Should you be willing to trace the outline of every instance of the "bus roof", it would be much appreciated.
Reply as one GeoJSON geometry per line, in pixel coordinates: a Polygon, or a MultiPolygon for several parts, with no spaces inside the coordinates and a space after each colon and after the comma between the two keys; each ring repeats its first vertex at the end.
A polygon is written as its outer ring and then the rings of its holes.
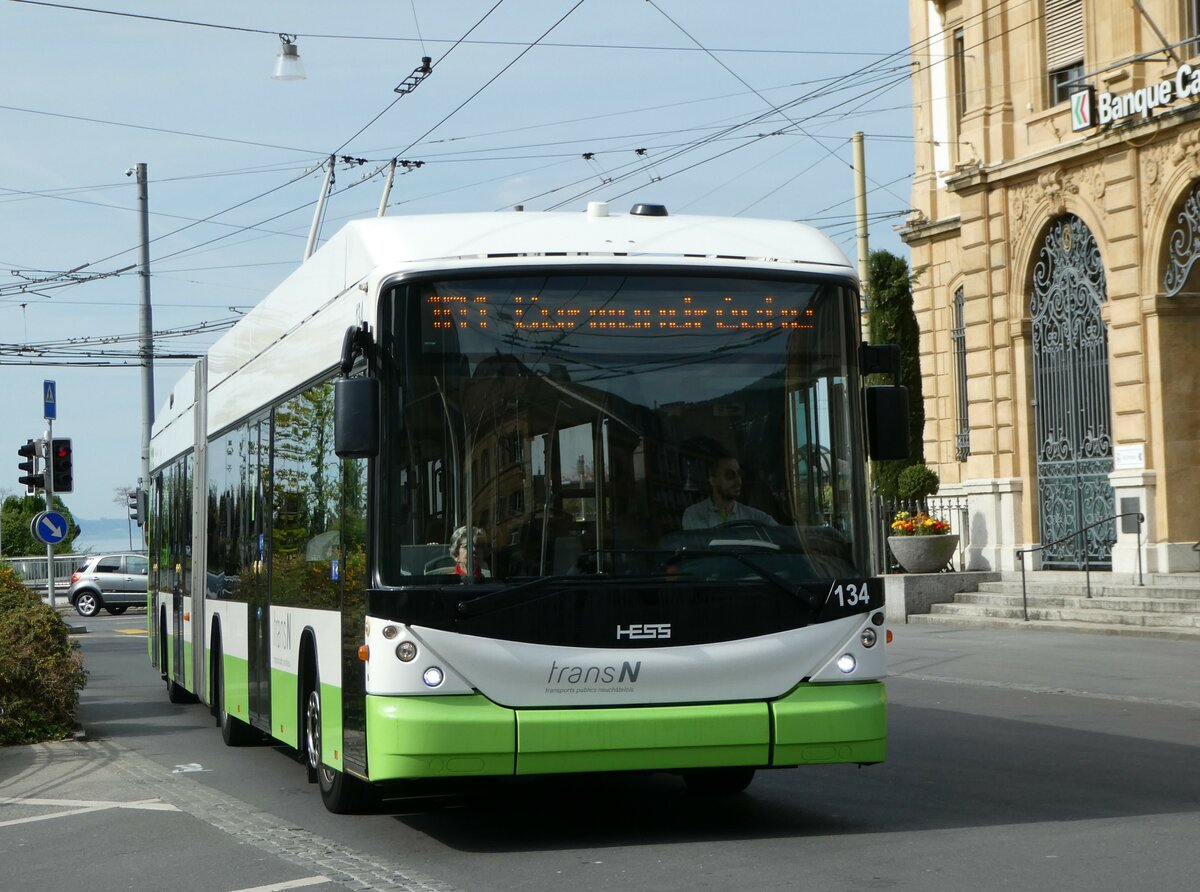
{"type": "Polygon", "coordinates": [[[375,218],[350,222],[329,244],[343,237],[368,256],[374,269],[433,261],[528,257],[614,257],[738,261],[771,266],[797,264],[853,276],[856,272],[842,251],[827,236],[807,224],[788,221],[697,216],[610,214],[605,204],[596,202],[585,212],[514,212],[448,214],[375,218]]]}

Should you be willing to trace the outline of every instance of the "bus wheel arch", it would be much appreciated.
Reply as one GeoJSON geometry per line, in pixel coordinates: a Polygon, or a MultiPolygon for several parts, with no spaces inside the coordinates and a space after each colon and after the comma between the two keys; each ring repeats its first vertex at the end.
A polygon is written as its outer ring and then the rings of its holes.
{"type": "Polygon", "coordinates": [[[228,746],[246,746],[259,742],[261,738],[258,733],[252,726],[229,713],[227,708],[223,646],[219,622],[214,619],[210,651],[212,664],[210,670],[212,708],[224,742],[228,746]]]}
{"type": "Polygon", "coordinates": [[[177,704],[192,703],[198,699],[172,678],[170,668],[167,631],[167,612],[165,606],[160,610],[159,640],[160,666],[166,685],[169,702],[177,704]]]}
{"type": "Polygon", "coordinates": [[[302,634],[300,647],[297,712],[300,732],[299,745],[300,753],[305,764],[309,783],[317,782],[321,756],[320,745],[320,685],[314,636],[311,630],[306,628],[302,634]]]}

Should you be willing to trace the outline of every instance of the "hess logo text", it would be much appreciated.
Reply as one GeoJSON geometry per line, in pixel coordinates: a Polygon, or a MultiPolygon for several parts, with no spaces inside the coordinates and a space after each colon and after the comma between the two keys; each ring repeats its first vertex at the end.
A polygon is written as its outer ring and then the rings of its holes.
{"type": "Polygon", "coordinates": [[[632,640],[671,639],[671,625],[667,623],[643,623],[641,624],[631,624],[624,627],[618,625],[616,634],[617,640],[625,639],[632,640]]]}

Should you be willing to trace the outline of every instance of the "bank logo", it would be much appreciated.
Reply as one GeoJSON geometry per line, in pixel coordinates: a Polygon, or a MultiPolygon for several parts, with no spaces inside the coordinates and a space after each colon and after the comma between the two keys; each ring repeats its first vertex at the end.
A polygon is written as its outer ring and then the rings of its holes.
{"type": "Polygon", "coordinates": [[[1070,100],[1072,131],[1080,131],[1093,127],[1094,88],[1089,86],[1078,90],[1070,94],[1070,100]]]}
{"type": "Polygon", "coordinates": [[[625,639],[632,640],[671,639],[671,625],[667,623],[652,624],[631,624],[625,627],[618,626],[616,634],[617,640],[625,639]]]}

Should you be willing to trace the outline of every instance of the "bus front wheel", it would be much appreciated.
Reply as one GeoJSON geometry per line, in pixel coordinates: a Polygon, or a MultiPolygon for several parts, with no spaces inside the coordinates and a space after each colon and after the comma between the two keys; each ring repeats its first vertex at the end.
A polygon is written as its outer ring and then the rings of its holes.
{"type": "Polygon", "coordinates": [[[321,703],[319,677],[313,672],[312,683],[306,698],[303,721],[306,764],[310,779],[315,775],[325,807],[332,813],[343,814],[356,812],[372,804],[375,800],[373,788],[369,784],[322,763],[322,738],[321,703]]]}

